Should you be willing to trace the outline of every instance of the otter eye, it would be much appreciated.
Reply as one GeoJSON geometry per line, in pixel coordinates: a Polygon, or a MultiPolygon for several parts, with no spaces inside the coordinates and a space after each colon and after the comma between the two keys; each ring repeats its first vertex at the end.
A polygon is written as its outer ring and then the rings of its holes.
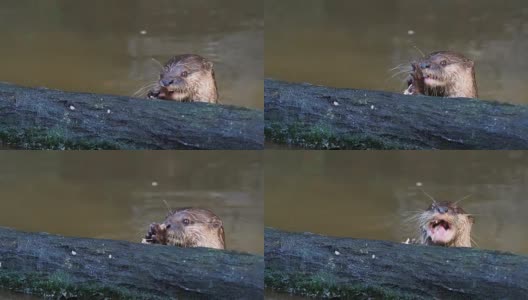
{"type": "Polygon", "coordinates": [[[171,226],[172,225],[168,224],[166,225],[166,229],[170,228],[171,226]]]}
{"type": "Polygon", "coordinates": [[[180,76],[183,77],[187,77],[188,76],[188,72],[186,71],[182,71],[184,72],[181,72],[180,76]]]}
{"type": "Polygon", "coordinates": [[[442,60],[440,63],[441,66],[446,66],[447,65],[447,61],[446,60],[442,60]]]}
{"type": "Polygon", "coordinates": [[[189,225],[190,223],[189,219],[183,219],[182,222],[184,225],[189,225]]]}

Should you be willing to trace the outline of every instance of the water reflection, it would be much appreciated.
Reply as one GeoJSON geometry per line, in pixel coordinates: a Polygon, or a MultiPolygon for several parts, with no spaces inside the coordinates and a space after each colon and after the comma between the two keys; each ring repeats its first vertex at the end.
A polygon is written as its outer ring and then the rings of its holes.
{"type": "Polygon", "coordinates": [[[525,238],[525,229],[528,225],[528,221],[525,216],[528,209],[528,154],[524,152],[443,151],[439,152],[429,151],[350,152],[346,153],[337,152],[303,151],[299,152],[267,151],[265,158],[266,202],[265,225],[293,231],[307,231],[329,235],[383,240],[402,241],[415,234],[415,225],[407,219],[415,212],[426,208],[432,201],[415,186],[419,182],[424,190],[438,200],[458,200],[470,195],[460,203],[463,208],[477,217],[473,232],[478,248],[501,250],[528,255],[528,242],[525,238]]]}
{"type": "Polygon", "coordinates": [[[214,62],[222,103],[262,109],[263,105],[263,14],[261,1],[223,0],[174,1],[164,0],[155,1],[139,0],[93,1],[88,2],[56,0],[36,3],[29,0],[16,1],[11,0],[0,2],[0,36],[6,43],[0,50],[0,63],[2,67],[0,80],[27,86],[41,86],[66,90],[125,95],[131,95],[143,85],[155,79],[159,73],[159,67],[151,58],[164,62],[174,54],[189,53],[201,54],[214,62]]]}
{"type": "Polygon", "coordinates": [[[452,0],[431,2],[426,5],[421,0],[373,1],[364,2],[341,0],[328,1],[320,0],[266,0],[265,12],[266,28],[265,37],[266,77],[298,82],[306,82],[332,86],[401,92],[404,86],[403,79],[406,73],[392,78],[389,69],[421,56],[420,51],[427,52],[449,49],[464,53],[475,60],[480,98],[493,99],[515,103],[528,103],[525,95],[528,91],[525,81],[528,76],[528,62],[525,58],[528,48],[528,8],[523,0],[501,2],[492,0],[472,1],[462,1],[452,0]]]}
{"type": "Polygon", "coordinates": [[[164,200],[172,207],[196,206],[209,208],[223,219],[226,233],[226,242],[228,249],[263,254],[263,212],[261,158],[259,152],[218,151],[193,153],[182,151],[158,152],[67,152],[63,154],[51,152],[23,152],[5,151],[0,154],[0,225],[28,231],[47,232],[63,235],[124,240],[139,242],[145,233],[150,223],[162,221],[168,212],[164,200]]]}

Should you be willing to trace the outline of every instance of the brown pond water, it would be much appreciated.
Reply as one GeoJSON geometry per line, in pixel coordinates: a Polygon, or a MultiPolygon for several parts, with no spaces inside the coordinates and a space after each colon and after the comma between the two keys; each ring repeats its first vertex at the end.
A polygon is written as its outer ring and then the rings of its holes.
{"type": "Polygon", "coordinates": [[[25,231],[42,232],[71,236],[112,239],[139,242],[147,231],[149,223],[162,221],[168,212],[163,199],[173,208],[191,206],[210,208],[223,219],[228,249],[263,255],[263,187],[261,151],[204,151],[116,152],[41,152],[1,151],[0,157],[0,225],[25,231]]]}
{"type": "Polygon", "coordinates": [[[480,248],[507,251],[528,255],[528,241],[526,237],[528,202],[528,152],[460,151],[377,151],[367,152],[361,151],[333,152],[311,151],[265,151],[265,225],[291,231],[306,231],[328,235],[382,240],[401,241],[415,234],[415,224],[405,220],[415,212],[426,208],[432,202],[416,185],[421,182],[423,190],[438,200],[456,201],[470,195],[459,203],[465,210],[475,215],[474,238],[480,248]]]}
{"type": "Polygon", "coordinates": [[[7,0],[0,2],[0,38],[3,42],[0,52],[0,81],[29,86],[45,87],[64,90],[124,95],[132,96],[141,86],[158,78],[160,68],[151,58],[156,59],[163,63],[175,54],[192,53],[203,55],[214,62],[221,103],[263,109],[263,3],[258,0],[165,0],[153,1],[145,0],[83,1],[53,0],[47,1],[7,0]]]}
{"type": "MultiPolygon", "coordinates": [[[[265,225],[289,231],[310,232],[333,236],[395,241],[399,242],[416,235],[416,227],[412,221],[406,220],[416,212],[427,208],[431,201],[416,185],[421,182],[421,188],[438,200],[458,200],[470,195],[459,203],[466,211],[475,215],[476,222],[474,226],[473,235],[477,248],[498,250],[528,255],[528,241],[526,237],[528,202],[528,152],[488,151],[368,151],[348,151],[342,152],[320,151],[266,151],[264,158],[265,196],[265,225]]],[[[272,299],[291,299],[286,296],[274,294],[272,299]]]]}
{"type": "Polygon", "coordinates": [[[525,0],[498,1],[494,0],[464,1],[452,0],[424,2],[420,0],[369,1],[325,0],[267,0],[265,4],[265,77],[296,82],[306,82],[328,86],[403,92],[405,74],[391,78],[396,71],[388,71],[401,64],[407,66],[408,62],[421,56],[416,47],[425,53],[450,49],[464,53],[475,61],[480,98],[528,104],[528,84],[528,61],[525,56],[528,51],[528,7],[525,0]]]}

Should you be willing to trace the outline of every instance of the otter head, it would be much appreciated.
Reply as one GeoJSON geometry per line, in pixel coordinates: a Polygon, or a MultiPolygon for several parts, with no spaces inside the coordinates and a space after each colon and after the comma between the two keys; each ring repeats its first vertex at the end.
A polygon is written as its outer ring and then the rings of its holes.
{"type": "Polygon", "coordinates": [[[160,91],[158,98],[187,102],[209,102],[216,103],[218,98],[217,88],[213,68],[213,63],[198,55],[188,54],[173,57],[168,61],[164,67],[159,79],[160,91]]]}
{"type": "Polygon", "coordinates": [[[411,64],[413,72],[412,78],[418,72],[422,73],[417,77],[423,77],[424,93],[431,96],[458,97],[462,97],[473,98],[477,97],[477,89],[475,79],[474,62],[461,54],[450,51],[439,51],[430,54],[417,62],[411,64]]]}
{"type": "Polygon", "coordinates": [[[474,222],[474,218],[468,214],[459,206],[455,203],[451,202],[435,202],[425,211],[419,216],[420,236],[420,243],[428,245],[434,245],[458,247],[471,247],[471,229],[474,222]]]}
{"type": "Polygon", "coordinates": [[[162,224],[166,230],[166,244],[183,247],[204,247],[220,249],[225,249],[225,238],[223,224],[222,220],[209,210],[196,208],[183,208],[171,212],[162,224]]]}

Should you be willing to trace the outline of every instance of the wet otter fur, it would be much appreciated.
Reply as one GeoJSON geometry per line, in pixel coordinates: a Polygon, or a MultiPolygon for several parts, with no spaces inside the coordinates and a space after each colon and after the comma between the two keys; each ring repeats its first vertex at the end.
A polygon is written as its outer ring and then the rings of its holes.
{"type": "Polygon", "coordinates": [[[198,208],[182,208],[170,212],[162,224],[155,223],[151,224],[145,238],[141,241],[147,244],[159,244],[183,247],[205,247],[219,249],[225,249],[225,235],[222,220],[212,212],[210,210],[198,208]]]}
{"type": "Polygon", "coordinates": [[[415,95],[419,94],[431,96],[477,98],[478,96],[476,81],[475,77],[474,62],[463,55],[459,53],[451,51],[438,51],[430,54],[418,61],[411,63],[412,70],[407,81],[408,88],[404,92],[404,94],[411,95],[415,95]]]}
{"type": "Polygon", "coordinates": [[[185,102],[199,102],[218,103],[218,93],[214,70],[213,63],[203,57],[193,54],[185,54],[173,57],[164,65],[158,82],[154,86],[147,94],[147,98],[154,98],[185,102]]]}
{"type": "Polygon", "coordinates": [[[454,202],[435,202],[430,205],[428,209],[424,211],[417,216],[419,228],[419,238],[416,242],[421,244],[451,247],[471,247],[471,230],[474,223],[474,217],[467,213],[459,206],[454,202]]]}

